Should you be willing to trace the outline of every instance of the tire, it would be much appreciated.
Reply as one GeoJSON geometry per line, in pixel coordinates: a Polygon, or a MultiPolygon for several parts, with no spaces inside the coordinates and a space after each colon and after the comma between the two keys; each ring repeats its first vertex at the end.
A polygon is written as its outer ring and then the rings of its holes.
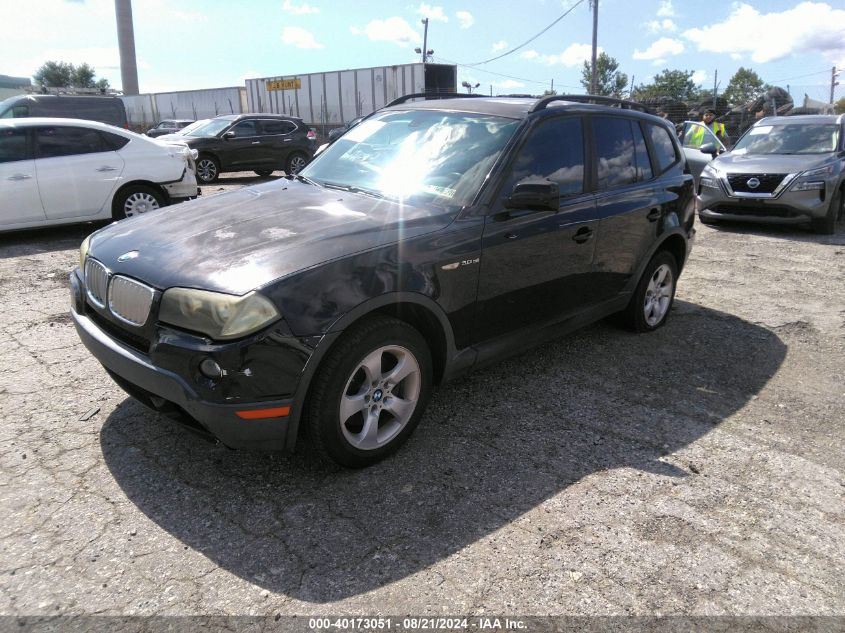
{"type": "Polygon", "coordinates": [[[312,445],[320,455],[346,467],[361,468],[374,464],[396,451],[409,437],[419,422],[427,405],[432,390],[432,364],[430,351],[421,334],[406,322],[393,318],[380,316],[363,321],[349,329],[330,352],[319,368],[312,383],[306,410],[306,424],[312,445]],[[397,383],[392,379],[398,371],[403,372],[397,383]]]}
{"type": "Polygon", "coordinates": [[[270,176],[273,172],[274,170],[267,169],[263,169],[261,170],[254,170],[257,175],[261,177],[266,177],[270,176]]]}
{"type": "Polygon", "coordinates": [[[131,185],[120,190],[115,196],[112,203],[112,215],[115,220],[120,220],[125,218],[134,217],[143,213],[154,210],[167,205],[165,198],[161,191],[146,185],[131,185]]]}
{"type": "Polygon", "coordinates": [[[200,155],[196,164],[196,176],[198,181],[202,184],[209,184],[214,182],[218,179],[220,171],[220,165],[218,160],[214,157],[210,155],[200,155]]]}
{"type": "Polygon", "coordinates": [[[293,152],[288,157],[285,164],[285,173],[288,175],[298,173],[308,162],[308,156],[301,152],[293,152]]]}
{"type": "Polygon", "coordinates": [[[678,266],[674,257],[668,251],[658,251],[646,267],[626,310],[621,314],[623,324],[629,329],[636,332],[651,332],[664,325],[670,313],[674,298],[678,276],[678,266]],[[653,299],[657,290],[658,300],[653,299]]]}
{"type": "Polygon", "coordinates": [[[711,218],[707,218],[699,214],[698,218],[701,223],[705,225],[713,226],[718,224],[718,220],[713,219],[711,218]]]}
{"type": "Polygon", "coordinates": [[[812,221],[812,230],[818,234],[829,235],[835,234],[840,226],[843,222],[843,214],[845,214],[843,207],[842,189],[836,191],[830,202],[826,215],[822,218],[814,218],[812,221]]]}

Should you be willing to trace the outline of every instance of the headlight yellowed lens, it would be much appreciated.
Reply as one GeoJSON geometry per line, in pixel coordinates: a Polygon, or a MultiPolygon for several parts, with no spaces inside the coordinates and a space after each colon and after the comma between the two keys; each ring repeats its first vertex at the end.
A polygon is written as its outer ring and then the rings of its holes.
{"type": "Polygon", "coordinates": [[[90,235],[85,238],[81,244],[79,254],[79,268],[84,276],[85,260],[89,249],[90,243],[90,235]]]}
{"type": "Polygon", "coordinates": [[[163,294],[159,318],[163,322],[182,328],[203,333],[218,341],[241,337],[257,331],[280,317],[274,305],[266,297],[254,292],[242,296],[185,288],[170,288],[163,294]]]}

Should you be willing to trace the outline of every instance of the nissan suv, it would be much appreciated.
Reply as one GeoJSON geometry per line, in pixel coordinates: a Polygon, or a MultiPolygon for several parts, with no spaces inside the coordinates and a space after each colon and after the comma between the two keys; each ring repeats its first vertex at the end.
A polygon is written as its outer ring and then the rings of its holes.
{"type": "Polygon", "coordinates": [[[303,427],[318,451],[345,466],[364,467],[395,451],[419,423],[434,386],[482,364],[615,314],[635,332],[651,332],[665,324],[694,233],[694,187],[672,125],[633,103],[588,97],[412,99],[421,95],[401,98],[357,124],[298,174],[162,210],[97,231],[82,243],[78,268],[71,274],[72,316],[81,339],[119,385],[138,400],[231,447],[292,450],[303,427]]]}
{"type": "MultiPolygon", "coordinates": [[[[717,157],[702,169],[698,185],[698,208],[701,221],[708,224],[731,220],[787,224],[809,223],[817,233],[834,234],[845,220],[845,115],[802,115],[787,117],[772,117],[761,119],[742,136],[732,150],[717,157]]],[[[715,151],[714,145],[704,144],[701,152],[715,151]]]]}
{"type": "Polygon", "coordinates": [[[268,114],[244,114],[219,116],[179,136],[179,140],[198,152],[196,179],[202,184],[213,183],[222,172],[252,171],[261,176],[267,176],[276,170],[284,170],[289,174],[298,172],[314,155],[316,148],[316,133],[299,118],[284,115],[268,114]]]}

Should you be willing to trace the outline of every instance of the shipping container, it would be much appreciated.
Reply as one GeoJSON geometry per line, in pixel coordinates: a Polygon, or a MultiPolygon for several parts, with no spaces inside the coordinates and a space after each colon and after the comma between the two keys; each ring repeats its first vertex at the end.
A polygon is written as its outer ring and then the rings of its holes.
{"type": "Polygon", "coordinates": [[[422,93],[455,92],[457,88],[457,67],[453,65],[415,63],[410,64],[293,75],[284,75],[246,80],[247,108],[249,112],[286,114],[302,118],[308,125],[321,126],[324,130],[339,126],[357,117],[371,113],[394,99],[407,94],[422,93]]]}
{"type": "Polygon", "coordinates": [[[245,87],[229,87],[137,95],[129,97],[121,97],[124,102],[131,125],[151,127],[164,119],[187,119],[196,120],[213,117],[224,114],[240,114],[246,111],[245,87]]]}

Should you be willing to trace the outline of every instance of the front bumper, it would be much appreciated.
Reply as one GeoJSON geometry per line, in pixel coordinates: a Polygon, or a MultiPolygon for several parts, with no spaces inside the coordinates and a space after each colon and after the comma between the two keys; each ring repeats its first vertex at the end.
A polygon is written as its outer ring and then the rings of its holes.
{"type": "Polygon", "coordinates": [[[732,220],[781,224],[802,224],[817,218],[824,217],[828,210],[830,193],[820,190],[795,192],[788,189],[776,197],[758,198],[731,196],[725,190],[701,187],[696,199],[699,216],[710,220],[732,220]]]}
{"type": "MultiPolygon", "coordinates": [[[[300,375],[291,370],[291,355],[279,349],[277,354],[287,362],[287,381],[279,377],[279,382],[288,382],[290,397],[247,399],[220,395],[216,401],[188,371],[175,371],[152,361],[154,353],[146,354],[117,339],[99,325],[97,316],[85,301],[81,280],[75,270],[71,275],[72,303],[71,314],[80,339],[122,388],[144,404],[183,423],[191,429],[213,437],[228,447],[277,451],[292,447],[292,441],[288,436],[292,420],[298,420],[300,401],[305,398],[295,396],[301,372],[308,358],[301,345],[293,368],[299,367],[300,375]],[[258,410],[279,409],[290,407],[290,414],[260,419],[244,419],[243,413],[258,410]]],[[[161,347],[161,355],[175,367],[186,366],[184,358],[195,360],[199,348],[203,357],[247,356],[248,342],[236,349],[231,344],[223,345],[207,344],[198,348],[174,347],[173,335],[164,335],[159,342],[153,342],[153,348],[161,347]]],[[[256,363],[257,371],[269,371],[267,365],[256,363]]]]}

